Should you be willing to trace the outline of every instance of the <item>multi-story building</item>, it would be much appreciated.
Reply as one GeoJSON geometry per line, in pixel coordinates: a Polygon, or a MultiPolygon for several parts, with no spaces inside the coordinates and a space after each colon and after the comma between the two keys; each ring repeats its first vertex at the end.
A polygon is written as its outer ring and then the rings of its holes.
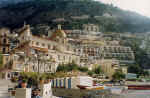
{"type": "Polygon", "coordinates": [[[108,41],[119,40],[120,42],[121,35],[118,33],[107,33],[102,35],[103,39],[108,41]]]}
{"type": "Polygon", "coordinates": [[[130,47],[118,46],[101,46],[101,50],[100,48],[102,55],[103,59],[116,59],[120,61],[120,62],[129,63],[134,63],[134,58],[135,60],[134,55],[134,53],[131,49],[130,47]]]}
{"type": "MultiPolygon", "coordinates": [[[[30,32],[30,27],[29,25],[25,25],[24,27],[18,30],[19,40],[19,45],[10,52],[13,54],[15,54],[23,52],[25,58],[23,62],[24,62],[24,65],[29,65],[23,68],[20,67],[21,70],[22,69],[29,71],[42,72],[55,72],[59,64],[63,64],[70,63],[74,61],[75,61],[78,65],[80,61],[80,57],[74,53],[74,52],[71,46],[67,43],[66,36],[65,32],[59,27],[51,36],[52,37],[46,38],[45,36],[45,38],[32,35],[31,30],[30,32]]],[[[14,68],[19,68],[18,66],[20,66],[21,66],[22,62],[23,61],[19,60],[20,57],[19,57],[15,60],[13,60],[14,68]],[[17,66],[15,65],[19,65],[17,66]]]]}
{"type": "Polygon", "coordinates": [[[97,42],[98,41],[93,42],[95,41],[91,42],[93,41],[83,40],[71,40],[68,42],[72,43],[73,46],[75,50],[76,54],[78,54],[80,57],[80,62],[86,64],[87,66],[87,63],[97,62],[95,61],[101,59],[101,55],[99,45],[101,45],[104,43],[99,41],[97,42]]]}
{"type": "Polygon", "coordinates": [[[81,30],[65,30],[65,31],[67,34],[67,38],[71,38],[75,39],[81,37],[79,36],[86,34],[81,30]]]}
{"type": "Polygon", "coordinates": [[[97,64],[104,68],[103,69],[106,74],[109,74],[108,76],[112,76],[112,74],[115,72],[114,67],[112,67],[113,64],[112,63],[115,59],[118,63],[118,67],[120,70],[119,66],[122,65],[126,65],[129,63],[134,63],[134,58],[135,60],[134,53],[130,47],[128,47],[120,45],[120,34],[115,33],[111,33],[105,34],[101,33],[98,31],[93,31],[93,29],[91,29],[91,25],[84,25],[84,29],[82,30],[71,31],[68,33],[67,33],[69,38],[69,42],[75,49],[76,54],[80,55],[80,59],[81,65],[86,66],[89,68],[93,68],[90,66],[97,64]],[[106,70],[104,69],[109,68],[106,70]],[[89,26],[90,28],[90,29],[88,28],[89,26]],[[112,71],[107,71],[110,70],[112,71]],[[108,63],[110,64],[107,64],[108,63]]]}
{"type": "Polygon", "coordinates": [[[113,74],[117,71],[121,70],[124,74],[127,74],[127,67],[125,66],[120,66],[120,61],[115,59],[103,59],[99,61],[100,67],[101,65],[101,70],[104,72],[107,77],[111,78],[113,74]]]}
{"type": "Polygon", "coordinates": [[[83,25],[84,31],[89,32],[99,32],[100,30],[99,26],[94,24],[85,24],[83,25]]]}
{"type": "MultiPolygon", "coordinates": [[[[119,38],[120,38],[120,34],[116,37],[116,34],[103,34],[99,32],[99,27],[95,25],[90,24],[82,26],[85,28],[82,30],[65,30],[65,31],[61,29],[61,25],[58,25],[58,29],[54,30],[48,31],[48,36],[39,37],[32,34],[31,29],[29,25],[25,25],[21,28],[14,31],[18,36],[16,42],[17,40],[17,44],[14,45],[9,45],[9,41],[7,36],[5,32],[0,35],[2,39],[0,39],[0,51],[8,53],[9,51],[10,51],[9,56],[5,56],[5,64],[10,67],[10,64],[13,70],[22,71],[44,72],[55,72],[59,64],[65,64],[73,62],[73,61],[79,65],[83,66],[87,66],[88,68],[92,68],[91,66],[95,65],[96,64],[100,65],[104,71],[105,73],[106,71],[107,76],[112,76],[111,72],[112,73],[114,73],[116,66],[112,68],[114,60],[118,62],[117,65],[119,66],[122,64],[133,63],[135,58],[134,59],[134,54],[130,47],[121,46],[119,38]],[[11,51],[9,46],[13,46],[12,50],[11,51]]],[[[9,30],[7,33],[9,34],[9,30]]]]}
{"type": "Polygon", "coordinates": [[[102,34],[100,31],[99,26],[98,25],[90,24],[85,24],[84,23],[83,28],[82,30],[65,30],[67,33],[67,37],[70,38],[76,39],[81,38],[82,38],[85,39],[83,38],[93,39],[91,38],[96,39],[97,39],[101,38],[102,34]]]}
{"type": "Polygon", "coordinates": [[[6,28],[1,28],[0,31],[0,52],[4,54],[8,53],[10,50],[10,44],[9,40],[10,30],[6,28]]]}
{"type": "Polygon", "coordinates": [[[116,59],[123,63],[133,63],[134,61],[134,53],[131,49],[130,47],[121,46],[119,43],[119,41],[114,41],[94,40],[77,39],[73,39],[68,41],[75,47],[75,52],[80,55],[80,61],[85,63],[94,62],[96,63],[97,60],[106,59],[116,59]]]}

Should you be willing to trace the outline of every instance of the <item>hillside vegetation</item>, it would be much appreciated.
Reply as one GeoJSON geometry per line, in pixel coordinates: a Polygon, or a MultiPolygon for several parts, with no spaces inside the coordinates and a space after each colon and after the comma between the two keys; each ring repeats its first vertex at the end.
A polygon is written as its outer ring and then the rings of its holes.
{"type": "Polygon", "coordinates": [[[80,29],[82,28],[82,24],[90,23],[97,24],[99,25],[102,32],[145,32],[150,31],[150,19],[133,12],[125,11],[113,6],[114,5],[107,5],[100,2],[95,1],[91,0],[26,0],[26,2],[23,2],[10,4],[4,7],[0,8],[0,27],[4,26],[13,28],[17,27],[22,26],[24,21],[25,21],[33,26],[35,26],[38,24],[42,24],[47,25],[51,27],[54,27],[59,23],[63,24],[65,30],[66,29],[80,29]]]}

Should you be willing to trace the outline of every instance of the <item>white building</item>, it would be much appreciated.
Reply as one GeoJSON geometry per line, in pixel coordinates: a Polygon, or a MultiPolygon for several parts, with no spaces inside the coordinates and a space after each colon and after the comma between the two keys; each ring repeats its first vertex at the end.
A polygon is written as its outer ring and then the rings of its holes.
{"type": "Polygon", "coordinates": [[[73,89],[79,89],[78,86],[84,86],[89,87],[93,86],[93,78],[92,77],[84,76],[79,76],[75,77],[72,77],[58,78],[52,80],[52,87],[56,88],[60,88],[73,89]]]}

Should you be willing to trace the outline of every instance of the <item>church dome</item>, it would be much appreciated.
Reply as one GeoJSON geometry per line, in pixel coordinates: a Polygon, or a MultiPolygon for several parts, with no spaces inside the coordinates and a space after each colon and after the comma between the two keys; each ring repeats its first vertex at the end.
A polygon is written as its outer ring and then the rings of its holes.
{"type": "Polygon", "coordinates": [[[57,31],[53,33],[57,35],[55,36],[58,36],[62,38],[66,38],[66,32],[65,34],[64,30],[55,30],[57,31]]]}

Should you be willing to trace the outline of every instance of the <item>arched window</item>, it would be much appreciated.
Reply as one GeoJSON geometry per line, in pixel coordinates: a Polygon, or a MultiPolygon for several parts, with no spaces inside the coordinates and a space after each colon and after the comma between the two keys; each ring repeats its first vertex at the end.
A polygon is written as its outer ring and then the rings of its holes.
{"type": "Polygon", "coordinates": [[[6,44],[6,39],[3,39],[3,43],[6,44]]]}
{"type": "Polygon", "coordinates": [[[6,48],[3,48],[3,53],[7,52],[6,51],[6,48]]]}
{"type": "Polygon", "coordinates": [[[48,45],[48,49],[51,49],[51,47],[52,46],[48,45]]]}

